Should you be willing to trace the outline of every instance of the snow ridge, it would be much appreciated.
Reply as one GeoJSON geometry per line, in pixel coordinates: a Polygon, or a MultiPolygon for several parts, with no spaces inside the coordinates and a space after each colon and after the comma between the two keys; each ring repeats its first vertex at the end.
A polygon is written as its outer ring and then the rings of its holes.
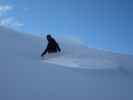
{"type": "Polygon", "coordinates": [[[31,35],[22,34],[13,30],[4,27],[0,27],[0,51],[1,49],[0,56],[0,100],[59,100],[133,100],[133,85],[132,87],[133,81],[132,77],[133,69],[133,56],[120,54],[109,52],[104,51],[86,47],[76,42],[72,41],[66,39],[66,40],[58,38],[57,39],[62,49],[62,53],[56,54],[46,55],[42,60],[39,56],[43,50],[46,46],[47,41],[44,41],[44,46],[41,45],[42,41],[40,37],[31,36],[31,35]]]}

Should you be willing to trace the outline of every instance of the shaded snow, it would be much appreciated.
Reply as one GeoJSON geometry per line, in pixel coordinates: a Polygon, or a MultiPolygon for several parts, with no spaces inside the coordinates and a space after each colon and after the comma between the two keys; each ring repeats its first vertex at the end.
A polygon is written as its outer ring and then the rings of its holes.
{"type": "MultiPolygon", "coordinates": [[[[85,47],[78,43],[65,40],[59,40],[63,49],[62,53],[58,56],[54,54],[55,55],[48,55],[43,58],[43,61],[39,56],[43,50],[41,45],[42,39],[33,36],[22,34],[6,28],[0,27],[0,51],[1,49],[0,56],[0,100],[133,100],[133,74],[132,76],[133,70],[132,66],[133,64],[133,57],[129,55],[125,55],[108,52],[85,47]]],[[[47,43],[44,42],[44,49],[47,43]]]]}

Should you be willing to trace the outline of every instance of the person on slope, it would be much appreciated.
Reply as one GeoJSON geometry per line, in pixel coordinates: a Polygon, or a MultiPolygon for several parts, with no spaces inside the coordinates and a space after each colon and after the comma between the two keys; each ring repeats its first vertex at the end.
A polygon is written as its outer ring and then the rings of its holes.
{"type": "Polygon", "coordinates": [[[58,44],[55,40],[51,35],[47,35],[46,38],[47,36],[48,44],[46,48],[44,51],[41,55],[42,58],[46,53],[57,53],[58,51],[61,52],[61,50],[58,44]]]}

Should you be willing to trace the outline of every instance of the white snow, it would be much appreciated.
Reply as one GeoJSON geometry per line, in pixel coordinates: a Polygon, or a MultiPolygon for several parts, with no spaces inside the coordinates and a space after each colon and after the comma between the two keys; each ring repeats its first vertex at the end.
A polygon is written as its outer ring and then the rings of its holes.
{"type": "Polygon", "coordinates": [[[43,60],[39,57],[41,53],[45,47],[48,42],[44,41],[44,46],[41,45],[42,40],[41,38],[25,34],[22,34],[11,29],[3,28],[5,27],[0,27],[0,100],[133,100],[133,56],[130,55],[120,54],[99,50],[92,48],[88,48],[79,43],[68,39],[57,38],[60,44],[62,49],[62,53],[58,55],[57,54],[47,55],[43,58],[43,60]]]}

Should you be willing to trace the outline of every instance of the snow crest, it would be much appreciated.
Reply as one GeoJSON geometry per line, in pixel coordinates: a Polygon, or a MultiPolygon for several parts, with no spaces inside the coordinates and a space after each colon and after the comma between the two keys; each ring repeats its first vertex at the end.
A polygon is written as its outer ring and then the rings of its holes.
{"type": "Polygon", "coordinates": [[[42,38],[24,34],[22,34],[11,29],[3,28],[5,27],[0,27],[0,100],[133,100],[133,79],[132,75],[133,71],[133,57],[129,55],[126,55],[109,52],[104,51],[86,47],[76,42],[68,40],[61,39],[57,39],[62,49],[62,53],[57,54],[53,54],[44,56],[44,58],[40,58],[40,55],[43,51],[46,46],[47,42],[43,41],[44,45],[42,46],[42,38]]]}

